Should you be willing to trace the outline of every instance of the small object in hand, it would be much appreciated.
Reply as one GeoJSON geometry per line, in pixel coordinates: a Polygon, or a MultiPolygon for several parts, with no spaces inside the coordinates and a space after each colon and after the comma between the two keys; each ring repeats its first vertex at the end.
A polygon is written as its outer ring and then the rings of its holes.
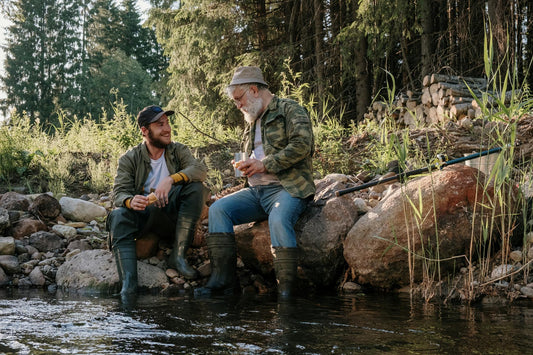
{"type": "Polygon", "coordinates": [[[158,200],[157,196],[153,192],[151,193],[147,196],[149,200],[148,205],[150,205],[154,203],[158,200]]]}
{"type": "Polygon", "coordinates": [[[237,152],[239,153],[234,153],[234,158],[235,176],[237,177],[241,177],[245,176],[242,171],[238,169],[239,165],[244,161],[248,159],[247,153],[245,152],[237,152]]]}

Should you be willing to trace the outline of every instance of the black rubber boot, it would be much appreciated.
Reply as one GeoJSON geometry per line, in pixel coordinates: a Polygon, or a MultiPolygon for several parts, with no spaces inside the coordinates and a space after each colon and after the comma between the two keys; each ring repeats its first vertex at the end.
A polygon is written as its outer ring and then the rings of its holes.
{"type": "Polygon", "coordinates": [[[278,286],[277,289],[278,297],[282,299],[290,299],[294,294],[294,286],[297,276],[297,258],[298,248],[276,247],[273,248],[274,266],[278,286]]]}
{"type": "Polygon", "coordinates": [[[113,247],[113,251],[121,284],[120,296],[126,296],[136,294],[138,286],[137,263],[136,251],[135,246],[135,242],[132,243],[122,244],[120,246],[116,245],[113,247]]]}
{"type": "Polygon", "coordinates": [[[234,287],[236,275],[236,263],[237,259],[235,237],[234,233],[212,233],[207,236],[207,243],[212,272],[210,278],[205,286],[201,288],[197,288],[194,292],[195,296],[209,296],[214,293],[228,294],[232,292],[234,287]]]}
{"type": "Polygon", "coordinates": [[[194,279],[198,277],[197,271],[189,265],[186,258],[186,254],[193,240],[198,218],[194,217],[179,215],[176,226],[176,230],[174,243],[172,252],[169,256],[168,263],[170,267],[175,269],[186,278],[190,279],[194,279]]]}

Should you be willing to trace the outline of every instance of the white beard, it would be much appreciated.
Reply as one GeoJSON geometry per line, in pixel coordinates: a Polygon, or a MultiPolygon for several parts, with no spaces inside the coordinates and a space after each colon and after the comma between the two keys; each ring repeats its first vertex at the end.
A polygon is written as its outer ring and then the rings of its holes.
{"type": "Polygon", "coordinates": [[[243,111],[245,121],[251,124],[257,119],[262,111],[263,107],[263,100],[262,98],[258,98],[256,99],[249,95],[248,99],[248,103],[247,107],[245,107],[241,108],[242,113],[243,111]]]}

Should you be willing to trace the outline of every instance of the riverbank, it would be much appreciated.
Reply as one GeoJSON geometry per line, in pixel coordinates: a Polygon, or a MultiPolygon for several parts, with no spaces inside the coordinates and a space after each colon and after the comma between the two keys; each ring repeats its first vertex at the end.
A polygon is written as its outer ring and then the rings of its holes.
{"type": "MultiPolygon", "coordinates": [[[[64,198],[57,200],[49,195],[23,195],[15,193],[8,193],[0,196],[0,212],[0,224],[5,232],[7,224],[11,226],[12,236],[0,237],[0,285],[4,288],[38,288],[53,293],[59,289],[56,277],[58,269],[67,261],[79,254],[89,250],[107,250],[108,234],[105,230],[105,215],[112,207],[108,194],[82,196],[78,199],[64,198]],[[34,217],[39,214],[40,219],[34,217]]],[[[343,269],[337,276],[334,284],[327,288],[314,286],[307,280],[300,280],[299,289],[302,294],[364,294],[368,292],[405,292],[418,299],[440,302],[492,302],[503,303],[521,300],[533,300],[533,281],[530,274],[531,255],[526,258],[516,250],[511,253],[512,258],[505,263],[501,259],[501,253],[494,256],[493,265],[497,265],[491,272],[488,281],[478,264],[472,265],[473,274],[464,266],[456,272],[444,275],[442,280],[429,283],[414,283],[408,286],[386,290],[355,282],[345,261],[343,269]],[[523,259],[530,260],[524,264],[523,259]]],[[[198,226],[193,245],[188,256],[189,263],[198,270],[201,277],[196,280],[187,280],[174,270],[167,267],[166,258],[171,252],[171,241],[151,235],[142,238],[137,254],[152,250],[150,254],[140,255],[140,262],[159,269],[165,279],[155,289],[165,295],[176,295],[185,294],[205,283],[211,273],[205,241],[207,229],[207,214],[204,214],[198,226]],[[158,246],[153,250],[154,242],[158,246]]],[[[275,278],[272,272],[265,273],[247,265],[240,256],[237,263],[239,287],[236,292],[247,294],[275,294],[275,278]]],[[[113,285],[118,288],[118,278],[114,265],[108,269],[115,279],[113,285]]],[[[532,245],[533,239],[531,235],[525,245],[532,245]]],[[[110,294],[118,289],[108,289],[110,294]]],[[[365,211],[370,211],[368,204],[365,211]]]]}

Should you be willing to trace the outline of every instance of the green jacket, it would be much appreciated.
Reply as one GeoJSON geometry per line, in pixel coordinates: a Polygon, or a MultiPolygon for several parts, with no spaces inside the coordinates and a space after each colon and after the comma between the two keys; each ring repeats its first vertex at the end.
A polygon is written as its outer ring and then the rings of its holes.
{"type": "MultiPolygon", "coordinates": [[[[145,143],[144,142],[129,150],[119,158],[118,167],[113,189],[114,203],[115,207],[124,207],[124,201],[132,197],[137,194],[143,195],[144,184],[151,169],[149,153],[145,143]]],[[[206,167],[200,162],[193,157],[188,147],[180,143],[172,142],[167,147],[164,154],[168,170],[171,175],[178,172],[182,172],[192,181],[204,181],[206,177],[206,167]]]]}
{"type": "MultiPolygon", "coordinates": [[[[292,100],[275,97],[271,101],[261,119],[261,134],[265,156],[263,163],[268,173],[272,173],[276,175],[285,189],[294,197],[304,198],[313,195],[315,191],[312,170],[312,154],[314,150],[314,140],[311,122],[306,110],[296,102],[292,100]]],[[[255,123],[247,126],[243,148],[249,155],[253,149],[253,145],[255,134],[255,123]]]]}

